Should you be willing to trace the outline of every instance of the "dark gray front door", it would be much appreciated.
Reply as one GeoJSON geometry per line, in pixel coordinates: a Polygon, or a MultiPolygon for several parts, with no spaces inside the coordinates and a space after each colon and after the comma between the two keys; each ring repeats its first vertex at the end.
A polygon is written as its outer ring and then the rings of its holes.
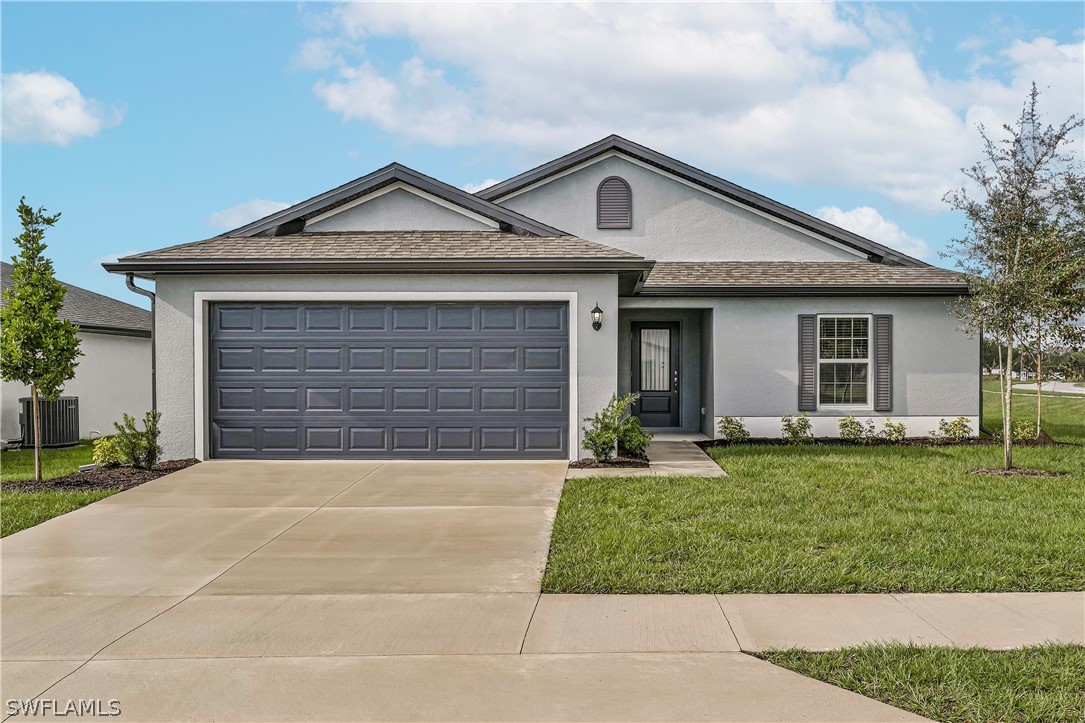
{"type": "Polygon", "coordinates": [[[220,303],[211,305],[209,377],[211,454],[216,458],[564,458],[568,456],[569,391],[567,306],[559,303],[220,303]]]}
{"type": "Polygon", "coordinates": [[[676,427],[680,425],[679,410],[679,324],[675,322],[653,323],[644,322],[632,324],[632,391],[640,393],[640,397],[633,410],[645,427],[676,427]]]}

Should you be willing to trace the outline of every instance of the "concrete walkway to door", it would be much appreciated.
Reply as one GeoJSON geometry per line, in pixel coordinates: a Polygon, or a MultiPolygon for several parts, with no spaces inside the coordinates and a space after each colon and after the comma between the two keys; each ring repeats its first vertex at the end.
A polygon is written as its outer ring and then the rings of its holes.
{"type": "Polygon", "coordinates": [[[192,467],[8,537],[1,543],[3,568],[1,699],[117,699],[125,720],[916,720],[912,715],[741,654],[715,599],[654,598],[647,606],[633,597],[624,599],[640,611],[639,624],[614,637],[613,609],[584,609],[538,593],[566,465],[562,462],[211,462],[192,467]],[[689,612],[705,614],[693,639],[670,639],[666,648],[643,639],[658,621],[689,612]],[[575,631],[612,632],[605,649],[575,631]]]}

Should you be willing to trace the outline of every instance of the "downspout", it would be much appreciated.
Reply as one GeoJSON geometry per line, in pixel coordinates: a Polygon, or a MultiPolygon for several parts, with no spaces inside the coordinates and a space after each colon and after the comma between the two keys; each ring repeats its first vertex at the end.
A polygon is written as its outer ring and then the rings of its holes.
{"type": "Polygon", "coordinates": [[[155,309],[156,307],[156,297],[155,293],[139,287],[134,284],[134,273],[127,273],[125,276],[127,289],[135,293],[150,299],[152,320],[151,331],[151,357],[152,411],[157,411],[157,385],[156,368],[157,364],[156,355],[156,335],[155,331],[156,325],[155,309]]]}

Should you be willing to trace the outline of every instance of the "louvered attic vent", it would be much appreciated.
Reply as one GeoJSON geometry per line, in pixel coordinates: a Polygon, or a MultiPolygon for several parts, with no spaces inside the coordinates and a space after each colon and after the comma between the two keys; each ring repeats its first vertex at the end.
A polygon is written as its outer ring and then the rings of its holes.
{"type": "Polygon", "coordinates": [[[630,229],[632,224],[631,189],[627,182],[619,177],[613,176],[607,178],[600,183],[597,193],[597,227],[601,229],[630,229]]]}

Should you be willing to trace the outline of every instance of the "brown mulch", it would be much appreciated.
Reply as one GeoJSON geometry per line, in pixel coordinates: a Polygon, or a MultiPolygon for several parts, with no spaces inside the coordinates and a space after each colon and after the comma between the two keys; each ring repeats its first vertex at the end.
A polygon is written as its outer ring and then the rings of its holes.
{"type": "Polygon", "coordinates": [[[646,468],[650,466],[646,457],[640,457],[620,456],[612,458],[607,462],[601,463],[592,458],[583,459],[570,463],[569,467],[573,469],[597,469],[620,468],[646,468]]]}
{"type": "MultiPolygon", "coordinates": [[[[928,437],[911,437],[899,442],[891,442],[879,439],[856,442],[844,440],[834,437],[816,437],[804,443],[810,445],[855,447],[860,446],[904,446],[927,447],[976,446],[1002,446],[1002,441],[988,437],[970,438],[958,442],[944,441],[935,441],[928,437]]],[[[721,439],[694,442],[703,449],[736,445],[781,446],[790,446],[794,444],[780,438],[752,438],[742,442],[732,442],[721,439]]],[[[1045,433],[1038,439],[1013,440],[1014,447],[1033,447],[1066,446],[1072,443],[1056,442],[1045,433]]]]}
{"type": "Polygon", "coordinates": [[[30,480],[7,482],[3,483],[3,489],[7,491],[29,492],[48,491],[85,491],[108,490],[126,490],[199,463],[197,459],[180,459],[161,462],[149,470],[139,469],[130,466],[110,467],[98,467],[89,470],[38,482],[30,480]]]}
{"type": "Polygon", "coordinates": [[[1067,473],[1023,468],[1013,468],[1008,470],[999,468],[1000,469],[978,469],[970,471],[970,474],[977,475],[1012,476],[1053,477],[1063,476],[1067,473]]]}

